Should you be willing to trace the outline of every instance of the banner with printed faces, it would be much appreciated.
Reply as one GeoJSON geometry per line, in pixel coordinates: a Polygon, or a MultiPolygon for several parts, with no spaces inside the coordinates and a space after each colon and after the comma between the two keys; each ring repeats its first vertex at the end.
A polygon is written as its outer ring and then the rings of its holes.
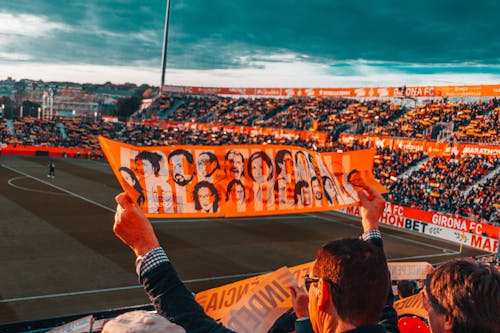
{"type": "Polygon", "coordinates": [[[99,137],[101,147],[122,187],[141,208],[148,217],[193,217],[248,216],[285,214],[331,210],[355,205],[360,201],[357,192],[361,190],[364,183],[374,186],[380,192],[385,192],[384,188],[375,180],[372,173],[374,150],[364,150],[342,153],[320,153],[293,146],[266,145],[139,147],[99,137]]]}

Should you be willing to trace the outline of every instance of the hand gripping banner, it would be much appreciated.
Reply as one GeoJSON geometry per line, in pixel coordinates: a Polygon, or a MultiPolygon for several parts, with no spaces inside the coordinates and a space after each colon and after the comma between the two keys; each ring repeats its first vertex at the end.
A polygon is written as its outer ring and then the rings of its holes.
{"type": "Polygon", "coordinates": [[[381,192],[386,191],[374,178],[372,173],[374,150],[364,150],[342,153],[320,153],[293,146],[271,145],[197,146],[189,146],[139,147],[99,137],[101,147],[122,187],[141,208],[148,217],[188,217],[251,216],[323,211],[352,206],[359,202],[357,191],[361,191],[363,182],[375,187],[381,192]]]}

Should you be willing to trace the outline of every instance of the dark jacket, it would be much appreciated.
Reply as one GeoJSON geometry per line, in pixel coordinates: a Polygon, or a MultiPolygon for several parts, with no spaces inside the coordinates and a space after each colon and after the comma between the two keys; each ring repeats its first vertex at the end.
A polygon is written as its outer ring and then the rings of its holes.
{"type": "Polygon", "coordinates": [[[179,278],[175,270],[170,262],[165,262],[145,274],[140,278],[140,282],[149,296],[158,313],[173,322],[183,327],[187,333],[233,333],[233,331],[225,327],[205,314],[204,310],[196,301],[193,295],[185,286],[179,278]]]}

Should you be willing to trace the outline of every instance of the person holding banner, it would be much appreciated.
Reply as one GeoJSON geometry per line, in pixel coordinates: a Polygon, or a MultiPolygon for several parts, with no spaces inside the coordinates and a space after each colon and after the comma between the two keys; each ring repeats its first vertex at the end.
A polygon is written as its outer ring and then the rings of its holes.
{"type": "MultiPolygon", "coordinates": [[[[387,263],[385,258],[379,225],[379,220],[385,208],[385,202],[379,193],[369,186],[363,185],[363,190],[358,193],[361,204],[361,214],[364,233],[361,239],[340,239],[328,243],[319,249],[310,274],[305,277],[305,286],[308,291],[308,312],[297,310],[299,318],[296,323],[296,333],[327,332],[371,333],[399,332],[397,325],[397,314],[392,306],[393,296],[390,286],[390,278],[387,263]]],[[[294,308],[304,308],[302,303],[294,299],[294,308]]],[[[293,294],[295,298],[302,293],[297,289],[293,294]]]]}
{"type": "MultiPolygon", "coordinates": [[[[377,245],[376,246],[362,240],[342,240],[330,243],[319,250],[311,276],[306,279],[307,284],[311,286],[309,294],[309,314],[315,332],[333,332],[362,327],[352,332],[385,332],[384,327],[376,324],[386,303],[389,286],[388,268],[382,251],[376,247],[382,247],[378,222],[384,210],[385,201],[375,189],[365,186],[365,192],[360,192],[363,233],[363,238],[377,245]],[[347,259],[341,261],[335,271],[327,267],[333,263],[328,253],[332,246],[336,247],[348,257],[369,258],[369,268],[359,266],[362,261],[347,259]],[[326,276],[336,272],[354,279],[358,284],[333,282],[336,278],[326,276]],[[352,302],[351,296],[347,296],[348,290],[352,295],[353,289],[356,295],[362,298],[359,302],[352,302]],[[356,319],[345,318],[343,313],[353,313],[356,319]],[[337,293],[333,294],[333,289],[346,295],[346,300],[337,293]],[[335,285],[340,286],[343,290],[336,290],[335,285]],[[342,263],[347,264],[344,270],[342,263]]],[[[195,300],[192,293],[186,288],[160,245],[150,222],[139,208],[125,192],[116,196],[117,206],[113,230],[117,237],[132,249],[136,256],[136,268],[140,281],[153,303],[158,313],[184,328],[188,332],[206,332],[219,333],[233,332],[206,315],[203,309],[195,300]]],[[[384,310],[385,327],[391,332],[397,332],[397,318],[394,308],[390,307],[384,310]]]]}

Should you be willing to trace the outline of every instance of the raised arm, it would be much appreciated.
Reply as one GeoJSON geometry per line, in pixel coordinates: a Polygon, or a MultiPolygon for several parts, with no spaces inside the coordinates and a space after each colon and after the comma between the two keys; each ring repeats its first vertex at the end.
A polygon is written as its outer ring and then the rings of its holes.
{"type": "Polygon", "coordinates": [[[233,332],[206,315],[202,307],[196,302],[192,293],[185,287],[164,251],[160,246],[151,224],[137,205],[126,193],[117,195],[116,200],[118,204],[115,216],[115,222],[113,230],[117,237],[130,247],[137,257],[136,268],[140,282],[149,296],[158,313],[171,321],[183,327],[187,332],[200,333],[208,332],[217,333],[233,332]]]}

